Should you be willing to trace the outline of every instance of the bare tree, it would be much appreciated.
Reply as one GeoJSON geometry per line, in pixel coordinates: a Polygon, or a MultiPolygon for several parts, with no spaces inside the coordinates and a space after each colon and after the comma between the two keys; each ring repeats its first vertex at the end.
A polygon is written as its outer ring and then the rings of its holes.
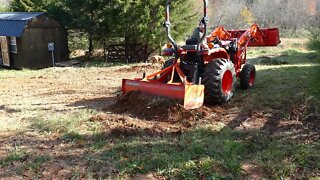
{"type": "Polygon", "coordinates": [[[267,0],[269,1],[261,0],[219,0],[217,1],[211,0],[211,12],[210,16],[212,25],[216,26],[221,24],[228,28],[246,28],[248,25],[248,18],[252,18],[254,22],[258,23],[261,27],[269,27],[273,26],[278,27],[284,29],[291,29],[295,30],[301,28],[305,28],[311,26],[319,27],[319,18],[320,0],[299,0],[301,1],[293,0],[267,0]],[[309,13],[312,11],[314,13],[309,13]]]}

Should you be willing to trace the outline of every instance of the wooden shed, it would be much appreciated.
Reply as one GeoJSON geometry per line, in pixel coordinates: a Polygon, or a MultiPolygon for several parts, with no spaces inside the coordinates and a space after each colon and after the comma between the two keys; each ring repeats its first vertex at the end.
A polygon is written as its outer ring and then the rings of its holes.
{"type": "Polygon", "coordinates": [[[54,63],[60,62],[68,59],[69,55],[67,35],[66,29],[57,21],[47,17],[45,13],[37,12],[32,13],[20,12],[11,12],[7,13],[0,13],[0,65],[10,67],[16,69],[28,68],[29,69],[37,69],[49,67],[54,65],[54,63]]]}

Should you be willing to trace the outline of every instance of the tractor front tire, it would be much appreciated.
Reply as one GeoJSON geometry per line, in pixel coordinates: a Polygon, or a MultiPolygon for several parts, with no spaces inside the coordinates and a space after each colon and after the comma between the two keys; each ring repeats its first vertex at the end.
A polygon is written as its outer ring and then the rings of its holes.
{"type": "Polygon", "coordinates": [[[256,71],[255,66],[251,64],[245,64],[242,69],[240,75],[240,87],[243,89],[248,89],[252,87],[253,87],[255,81],[256,71]]]}
{"type": "Polygon", "coordinates": [[[205,103],[210,104],[222,104],[228,102],[234,94],[236,82],[236,75],[234,65],[230,60],[224,59],[222,59],[218,58],[220,59],[215,59],[211,61],[206,65],[205,70],[203,76],[203,83],[205,87],[205,103]]]}

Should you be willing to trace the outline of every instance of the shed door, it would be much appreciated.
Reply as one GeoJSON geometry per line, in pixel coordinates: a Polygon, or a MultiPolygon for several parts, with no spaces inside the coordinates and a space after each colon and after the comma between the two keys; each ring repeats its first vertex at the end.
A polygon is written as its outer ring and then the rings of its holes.
{"type": "Polygon", "coordinates": [[[8,42],[8,38],[3,36],[1,36],[0,39],[1,49],[2,57],[3,65],[8,66],[10,66],[9,49],[8,42]]]}

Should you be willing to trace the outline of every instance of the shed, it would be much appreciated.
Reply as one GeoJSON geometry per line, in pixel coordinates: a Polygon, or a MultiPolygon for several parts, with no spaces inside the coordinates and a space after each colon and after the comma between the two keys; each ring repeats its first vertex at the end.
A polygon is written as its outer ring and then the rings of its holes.
{"type": "Polygon", "coordinates": [[[10,67],[16,69],[28,68],[29,69],[37,69],[49,67],[54,65],[54,63],[63,61],[68,59],[69,55],[67,35],[66,29],[57,21],[48,17],[44,12],[33,12],[29,13],[25,12],[6,12],[0,14],[0,65],[10,67]]]}

